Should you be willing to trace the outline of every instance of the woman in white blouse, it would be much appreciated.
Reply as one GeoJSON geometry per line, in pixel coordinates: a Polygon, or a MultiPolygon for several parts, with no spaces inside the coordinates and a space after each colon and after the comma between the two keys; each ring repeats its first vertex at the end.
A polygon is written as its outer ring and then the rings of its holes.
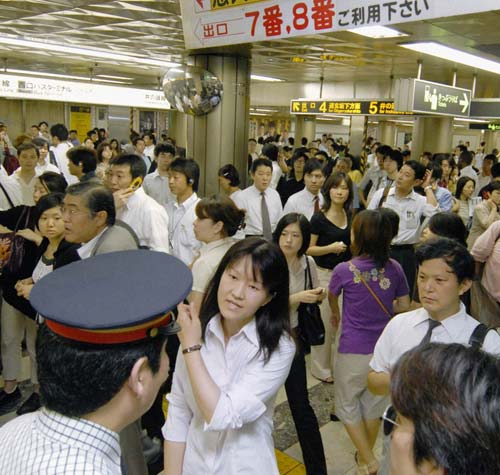
{"type": "Polygon", "coordinates": [[[201,199],[197,204],[195,210],[196,218],[193,224],[194,234],[197,240],[203,243],[199,255],[192,264],[193,284],[192,291],[188,297],[189,303],[193,302],[200,308],[208,284],[225,253],[235,242],[233,237],[243,224],[245,215],[245,211],[239,209],[230,198],[220,195],[215,195],[201,199]]]}
{"type": "MultiPolygon", "coordinates": [[[[326,296],[325,289],[319,286],[319,279],[314,258],[304,255],[310,244],[311,226],[308,220],[303,214],[295,213],[288,213],[278,222],[274,235],[274,241],[278,243],[285,256],[288,265],[290,282],[290,320],[293,333],[300,332],[298,321],[298,308],[300,303],[320,303],[326,296]],[[312,284],[312,289],[305,289],[306,277],[309,266],[312,284]]],[[[285,387],[288,401],[296,429],[302,452],[307,475],[327,475],[327,471],[323,445],[317,419],[308,397],[305,357],[307,349],[302,347],[299,343],[285,387]]]]}
{"type": "Polygon", "coordinates": [[[287,263],[278,246],[261,238],[254,237],[238,242],[226,253],[209,285],[199,316],[194,305],[179,305],[179,314],[181,353],[177,360],[172,389],[168,396],[169,404],[168,417],[163,430],[165,441],[165,472],[169,475],[197,475],[204,474],[233,475],[239,473],[250,475],[278,475],[272,436],[273,426],[272,419],[275,396],[286,379],[295,353],[295,345],[290,335],[289,314],[289,283],[287,263]]]}

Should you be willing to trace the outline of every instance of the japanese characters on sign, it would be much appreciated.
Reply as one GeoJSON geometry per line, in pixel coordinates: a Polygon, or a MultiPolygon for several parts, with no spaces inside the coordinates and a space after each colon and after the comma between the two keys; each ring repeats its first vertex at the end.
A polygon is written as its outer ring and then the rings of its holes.
{"type": "Polygon", "coordinates": [[[371,0],[182,0],[181,6],[186,47],[191,49],[252,42],[304,35],[318,34],[368,26],[377,26],[494,10],[498,9],[498,0],[482,0],[477,3],[466,0],[371,0]]]}
{"type": "Polygon", "coordinates": [[[0,74],[0,97],[57,101],[76,103],[138,107],[146,107],[157,109],[171,109],[165,97],[163,91],[159,91],[112,86],[90,83],[40,78],[32,78],[25,76],[20,76],[0,74]]]}
{"type": "Polygon", "coordinates": [[[331,114],[354,115],[408,115],[412,112],[403,112],[395,110],[394,101],[390,100],[369,100],[349,99],[343,100],[305,99],[291,100],[290,109],[291,114],[331,114]]]}

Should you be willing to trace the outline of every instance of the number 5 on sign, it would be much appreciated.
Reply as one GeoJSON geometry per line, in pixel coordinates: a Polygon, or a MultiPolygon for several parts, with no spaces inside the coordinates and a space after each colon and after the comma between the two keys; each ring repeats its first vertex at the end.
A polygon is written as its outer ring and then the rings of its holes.
{"type": "Polygon", "coordinates": [[[371,101],[369,107],[369,113],[372,114],[377,114],[378,112],[378,102],[376,101],[371,101]]]}

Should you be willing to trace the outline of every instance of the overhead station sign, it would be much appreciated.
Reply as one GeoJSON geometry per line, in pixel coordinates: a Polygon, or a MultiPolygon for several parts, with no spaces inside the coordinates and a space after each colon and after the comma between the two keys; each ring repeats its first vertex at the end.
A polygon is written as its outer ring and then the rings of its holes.
{"type": "Polygon", "coordinates": [[[166,99],[163,91],[103,85],[101,84],[31,77],[5,74],[0,74],[0,97],[23,99],[43,100],[76,103],[133,107],[139,107],[155,109],[170,109],[170,105],[166,99]]]}
{"type": "Polygon", "coordinates": [[[295,114],[307,114],[311,115],[320,114],[362,115],[404,115],[411,114],[411,112],[402,112],[395,110],[394,101],[390,100],[376,99],[362,99],[329,100],[321,99],[297,99],[290,102],[290,113],[295,114]]]}
{"type": "Polygon", "coordinates": [[[489,119],[491,118],[496,119],[500,119],[500,99],[476,99],[472,101],[470,115],[475,118],[484,118],[489,119]]]}
{"type": "Polygon", "coordinates": [[[498,0],[484,0],[473,2],[468,0],[323,0],[181,0],[181,7],[185,42],[187,50],[227,45],[231,45],[298,36],[318,34],[370,26],[379,26],[489,11],[498,9],[498,0]]]}
{"type": "Polygon", "coordinates": [[[443,116],[464,117],[469,117],[472,94],[470,90],[417,79],[399,79],[396,84],[395,104],[398,109],[407,110],[419,113],[423,113],[443,116]]]}

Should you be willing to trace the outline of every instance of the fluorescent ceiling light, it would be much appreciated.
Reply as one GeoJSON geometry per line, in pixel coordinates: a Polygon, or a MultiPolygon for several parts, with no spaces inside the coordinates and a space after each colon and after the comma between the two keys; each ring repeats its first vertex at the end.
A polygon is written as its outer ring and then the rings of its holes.
{"type": "Polygon", "coordinates": [[[278,112],[278,110],[270,109],[265,109],[257,108],[252,109],[258,112],[267,112],[274,113],[278,112]]]}
{"type": "Polygon", "coordinates": [[[7,73],[22,74],[53,78],[70,79],[74,79],[88,82],[93,81],[109,83],[124,84],[128,83],[124,81],[102,79],[95,77],[91,79],[90,76],[76,76],[64,74],[51,73],[30,71],[28,70],[21,70],[15,69],[7,68],[0,71],[0,73],[4,72],[7,73]]]}
{"type": "Polygon", "coordinates": [[[276,78],[269,77],[265,76],[251,74],[251,79],[257,81],[276,82],[284,82],[284,80],[276,78]]]}
{"type": "Polygon", "coordinates": [[[0,36],[0,44],[25,47],[44,50],[45,51],[53,51],[88,57],[106,59],[163,67],[163,68],[180,66],[180,64],[171,62],[147,58],[148,57],[139,57],[103,50],[84,48],[73,46],[69,46],[33,40],[24,39],[16,37],[4,36],[0,36]]]}
{"type": "Polygon", "coordinates": [[[110,79],[127,80],[129,81],[133,79],[134,78],[120,76],[106,75],[102,74],[98,74],[93,77],[100,77],[110,79]]]}
{"type": "Polygon", "coordinates": [[[477,119],[468,119],[460,118],[456,118],[453,120],[457,121],[475,123],[487,123],[491,122],[489,120],[477,119]]]}
{"type": "Polygon", "coordinates": [[[250,115],[261,116],[266,116],[269,114],[265,113],[260,113],[254,112],[250,112],[250,115]]]}
{"type": "Polygon", "coordinates": [[[493,61],[455,49],[443,45],[435,42],[423,42],[421,43],[416,43],[400,44],[400,46],[408,49],[437,57],[441,59],[445,59],[456,63],[461,64],[495,73],[500,75],[500,63],[493,61]]]}
{"type": "Polygon", "coordinates": [[[398,31],[394,29],[382,26],[370,26],[368,27],[362,27],[354,29],[350,29],[347,31],[361,35],[366,37],[379,39],[388,38],[392,38],[408,36],[407,34],[398,31]]]}

